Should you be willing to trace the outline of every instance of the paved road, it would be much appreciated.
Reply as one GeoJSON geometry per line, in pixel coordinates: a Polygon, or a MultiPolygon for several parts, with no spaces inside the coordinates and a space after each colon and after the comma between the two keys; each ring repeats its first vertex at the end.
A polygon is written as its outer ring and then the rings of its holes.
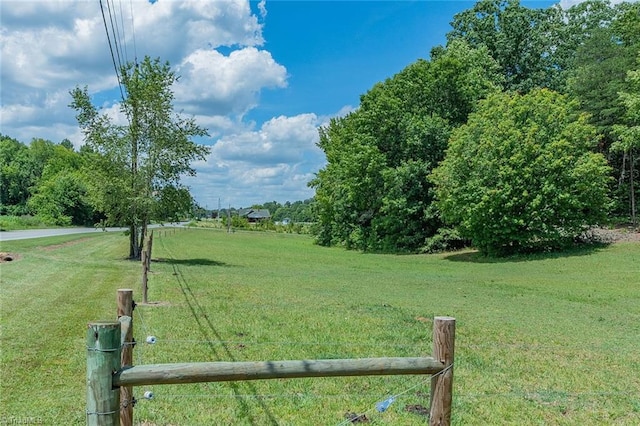
{"type": "MultiPolygon", "coordinates": [[[[74,234],[105,232],[100,228],[60,228],[58,229],[40,229],[28,230],[6,231],[0,232],[0,241],[5,241],[27,239],[74,234]]],[[[128,228],[106,228],[106,232],[120,232],[125,230],[128,228]]]]}
{"type": "MultiPolygon", "coordinates": [[[[121,232],[126,230],[129,228],[119,227],[109,227],[104,230],[101,228],[70,228],[48,229],[23,230],[13,231],[6,231],[0,232],[0,241],[6,241],[38,238],[54,236],[88,233],[113,232],[121,232]]],[[[183,226],[188,222],[182,222],[178,224],[167,224],[166,226],[172,227],[177,226],[183,226]]],[[[149,225],[150,229],[159,227],[163,225],[149,225]]]]}

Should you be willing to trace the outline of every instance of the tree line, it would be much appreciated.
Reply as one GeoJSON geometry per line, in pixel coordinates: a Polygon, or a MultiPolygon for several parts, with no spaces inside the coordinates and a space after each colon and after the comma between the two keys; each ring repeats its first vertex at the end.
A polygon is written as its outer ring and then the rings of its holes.
{"type": "Polygon", "coordinates": [[[20,216],[37,213],[43,222],[53,225],[92,225],[105,217],[92,207],[84,174],[91,155],[91,151],[83,147],[80,151],[75,151],[70,141],[65,139],[58,143],[43,139],[34,139],[28,145],[5,135],[0,135],[0,214],[20,216]]]}
{"type": "Polygon", "coordinates": [[[38,215],[45,223],[57,225],[91,225],[96,224],[124,226],[129,228],[129,258],[140,259],[148,224],[152,221],[172,221],[193,213],[194,201],[187,188],[180,183],[181,176],[196,174],[190,163],[196,160],[203,160],[210,149],[194,142],[192,138],[207,135],[206,130],[198,126],[193,118],[186,118],[174,112],[172,86],[178,79],[168,63],[146,57],[139,63],[128,63],[121,68],[118,76],[122,92],[120,110],[127,119],[127,124],[119,124],[93,104],[88,87],[77,87],[71,91],[71,104],[84,137],[84,144],[77,153],[67,139],[59,144],[36,138],[28,146],[7,136],[0,137],[0,214],[20,215],[29,213],[38,215]]]}
{"type": "Polygon", "coordinates": [[[605,1],[587,1],[564,11],[558,5],[545,9],[528,9],[515,0],[482,0],[470,9],[455,15],[446,45],[432,48],[429,60],[419,60],[362,95],[358,109],[346,116],[334,119],[320,131],[319,146],[327,155],[327,164],[309,185],[315,189],[318,221],[315,233],[317,243],[370,251],[414,252],[451,248],[471,243],[487,254],[559,249],[572,244],[585,230],[614,216],[629,216],[636,226],[638,151],[640,147],[640,3],[623,3],[613,6],[605,1]]]}
{"type": "MultiPolygon", "coordinates": [[[[327,163],[310,183],[316,192],[314,199],[292,204],[266,203],[275,220],[315,221],[313,232],[318,243],[369,251],[412,252],[454,248],[471,243],[487,254],[556,249],[572,244],[583,231],[614,216],[627,216],[636,225],[640,136],[640,3],[621,3],[613,6],[605,1],[588,0],[564,11],[558,5],[545,9],[526,9],[516,0],[482,0],[470,9],[455,15],[446,45],[432,48],[429,59],[421,59],[362,95],[358,109],[320,129],[319,147],[326,153],[327,163]]],[[[178,80],[168,64],[147,57],[140,63],[124,65],[119,75],[123,90],[121,111],[129,123],[120,126],[94,106],[87,87],[72,89],[72,103],[85,143],[77,152],[67,139],[57,143],[35,138],[28,146],[7,136],[0,136],[0,214],[36,213],[49,223],[61,225],[113,224],[129,226],[130,258],[140,257],[147,224],[153,220],[173,220],[193,211],[194,201],[179,176],[193,174],[192,161],[205,158],[208,148],[194,143],[192,138],[206,135],[206,130],[173,111],[171,86],[178,80]]]]}
{"type": "MultiPolygon", "coordinates": [[[[87,145],[82,146],[77,151],[67,138],[58,143],[35,137],[28,145],[6,135],[0,135],[0,215],[17,216],[36,216],[43,225],[64,226],[126,225],[128,221],[109,220],[105,211],[100,209],[99,192],[91,185],[100,183],[90,175],[95,174],[98,154],[87,145]]],[[[181,189],[171,188],[176,191],[171,197],[166,193],[156,199],[157,203],[152,219],[162,221],[174,221],[191,215],[197,206],[185,188],[181,189]],[[168,199],[180,200],[182,196],[182,202],[167,203],[168,199]]]]}

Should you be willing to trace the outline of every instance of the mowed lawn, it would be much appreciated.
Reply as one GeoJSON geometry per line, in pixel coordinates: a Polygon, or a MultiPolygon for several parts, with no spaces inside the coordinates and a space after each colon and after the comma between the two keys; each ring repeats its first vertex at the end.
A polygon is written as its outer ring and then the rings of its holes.
{"type": "MultiPolygon", "coordinates": [[[[561,254],[487,261],[473,252],[403,256],[368,254],[315,246],[308,236],[192,229],[156,233],[149,285],[149,305],[139,305],[134,312],[135,364],[200,361],[234,361],[431,355],[431,318],[446,315],[457,318],[453,424],[497,424],[640,425],[640,243],[625,243],[561,254]],[[157,344],[145,344],[147,336],[156,336],[157,344]]],[[[118,233],[1,243],[0,250],[20,255],[16,261],[1,264],[1,306],[0,423],[26,418],[52,425],[85,423],[85,332],[88,321],[115,318],[117,288],[134,288],[134,299],[140,302],[140,264],[126,260],[127,238],[118,233]]],[[[135,423],[147,425],[348,425],[348,413],[365,414],[370,424],[407,425],[426,424],[420,407],[428,407],[429,379],[417,376],[298,379],[144,387],[136,388],[135,423]],[[398,396],[385,413],[377,412],[374,405],[392,395],[398,396]],[[141,398],[146,390],[154,391],[152,401],[141,398]]]]}

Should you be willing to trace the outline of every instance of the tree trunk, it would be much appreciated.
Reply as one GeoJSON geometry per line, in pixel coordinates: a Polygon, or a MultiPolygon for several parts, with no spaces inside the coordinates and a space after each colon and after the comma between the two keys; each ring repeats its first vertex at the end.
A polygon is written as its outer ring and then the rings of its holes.
{"type": "Polygon", "coordinates": [[[635,170],[634,163],[635,159],[634,156],[633,147],[630,151],[630,184],[631,216],[633,227],[636,228],[637,226],[636,204],[635,199],[635,189],[634,184],[635,176],[634,178],[635,170]]]}
{"type": "Polygon", "coordinates": [[[130,238],[130,249],[129,258],[132,259],[136,259],[136,249],[137,245],[135,239],[136,232],[135,227],[135,225],[131,224],[129,228],[130,238]]]}
{"type": "Polygon", "coordinates": [[[142,241],[138,239],[138,228],[135,224],[131,224],[130,227],[130,256],[129,256],[131,260],[140,260],[141,256],[141,247],[142,241]]]}
{"type": "Polygon", "coordinates": [[[620,169],[620,176],[618,182],[618,190],[620,190],[620,189],[624,183],[624,177],[626,168],[627,152],[623,150],[623,154],[622,165],[620,169]]]}

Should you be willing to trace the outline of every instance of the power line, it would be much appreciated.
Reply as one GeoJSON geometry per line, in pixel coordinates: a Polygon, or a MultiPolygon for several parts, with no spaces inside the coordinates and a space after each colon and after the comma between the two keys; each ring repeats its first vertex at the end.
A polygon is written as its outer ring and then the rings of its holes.
{"type": "MultiPolygon", "coordinates": [[[[119,35],[119,31],[116,31],[116,25],[114,25],[114,21],[111,9],[111,0],[107,0],[108,13],[109,13],[114,42],[119,68],[122,69],[122,62],[120,48],[118,42],[119,35]]],[[[117,17],[116,22],[117,24],[117,17]]],[[[115,10],[115,5],[114,8],[115,10]]]]}
{"type": "Polygon", "coordinates": [[[111,53],[112,61],[118,82],[119,87],[122,98],[124,102],[124,93],[122,88],[122,84],[119,71],[117,67],[110,36],[102,2],[102,0],[99,0],[102,15],[106,33],[110,52],[111,53]]]}
{"type": "Polygon", "coordinates": [[[137,55],[135,32],[134,18],[132,0],[130,0],[130,6],[131,20],[132,34],[132,38],[134,53],[134,62],[137,67],[138,62],[137,55]]]}
{"type": "Polygon", "coordinates": [[[122,6],[122,2],[121,0],[119,1],[120,17],[120,24],[122,31],[122,39],[124,42],[121,41],[121,46],[123,43],[124,47],[124,57],[127,63],[129,62],[129,59],[127,50],[126,35],[124,21],[122,6]]]}

